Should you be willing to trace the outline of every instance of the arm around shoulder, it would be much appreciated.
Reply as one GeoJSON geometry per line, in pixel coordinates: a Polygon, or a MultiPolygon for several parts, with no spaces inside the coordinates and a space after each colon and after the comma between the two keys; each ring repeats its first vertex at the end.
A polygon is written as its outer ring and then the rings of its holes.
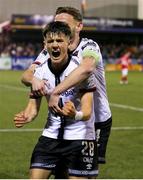
{"type": "Polygon", "coordinates": [[[27,70],[26,69],[22,75],[21,80],[21,81],[24,85],[29,86],[31,86],[33,77],[34,71],[37,65],[38,64],[32,64],[27,70]]]}

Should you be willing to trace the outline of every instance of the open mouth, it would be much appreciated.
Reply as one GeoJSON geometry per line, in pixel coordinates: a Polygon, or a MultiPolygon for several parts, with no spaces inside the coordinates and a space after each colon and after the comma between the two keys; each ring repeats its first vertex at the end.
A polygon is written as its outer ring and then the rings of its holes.
{"type": "Polygon", "coordinates": [[[60,51],[52,51],[52,56],[55,57],[59,57],[60,55],[60,51]]]}

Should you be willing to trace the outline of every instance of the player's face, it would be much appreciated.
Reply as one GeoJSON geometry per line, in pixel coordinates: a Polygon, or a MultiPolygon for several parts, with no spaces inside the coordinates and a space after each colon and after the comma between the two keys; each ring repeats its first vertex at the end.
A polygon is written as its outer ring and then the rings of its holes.
{"type": "Polygon", "coordinates": [[[74,19],[73,16],[66,13],[60,13],[62,14],[57,14],[55,17],[55,21],[59,21],[67,23],[71,29],[72,35],[74,39],[76,33],[79,33],[82,29],[82,23],[79,22],[74,19]]]}
{"type": "Polygon", "coordinates": [[[60,67],[61,65],[66,63],[68,59],[68,49],[70,42],[70,38],[69,38],[62,33],[58,34],[54,33],[51,33],[47,35],[45,39],[45,45],[48,51],[53,64],[55,65],[60,64],[60,67]]]}

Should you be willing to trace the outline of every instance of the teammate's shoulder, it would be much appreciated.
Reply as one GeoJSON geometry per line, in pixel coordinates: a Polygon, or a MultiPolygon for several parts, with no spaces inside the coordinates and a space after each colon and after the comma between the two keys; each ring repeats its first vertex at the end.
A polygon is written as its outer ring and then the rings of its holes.
{"type": "Polygon", "coordinates": [[[36,60],[38,60],[42,58],[42,59],[45,58],[49,57],[49,54],[47,50],[45,49],[43,49],[39,54],[36,60]]]}
{"type": "Polygon", "coordinates": [[[47,61],[49,60],[45,61],[38,65],[37,68],[40,68],[47,67],[47,61]]]}
{"type": "Polygon", "coordinates": [[[38,64],[38,65],[43,63],[44,62],[49,58],[49,54],[47,50],[45,49],[43,49],[39,54],[33,63],[34,64],[38,64]]]}
{"type": "Polygon", "coordinates": [[[78,56],[74,55],[71,57],[70,64],[75,63],[73,64],[79,65],[79,63],[80,65],[78,56]]]}
{"type": "Polygon", "coordinates": [[[95,43],[96,44],[98,43],[96,42],[92,39],[86,38],[82,38],[81,41],[82,42],[86,43],[91,42],[95,43]]]}
{"type": "Polygon", "coordinates": [[[49,52],[45,49],[44,48],[41,52],[41,54],[45,55],[45,57],[48,53],[49,52]]]}
{"type": "Polygon", "coordinates": [[[87,46],[92,46],[99,47],[97,43],[97,42],[94,41],[94,40],[86,38],[82,38],[81,41],[82,48],[85,48],[87,46]]]}

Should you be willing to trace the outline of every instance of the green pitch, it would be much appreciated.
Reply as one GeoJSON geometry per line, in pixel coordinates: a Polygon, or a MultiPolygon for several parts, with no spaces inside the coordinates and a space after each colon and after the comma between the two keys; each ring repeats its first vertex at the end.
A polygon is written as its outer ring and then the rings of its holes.
{"type": "MultiPolygon", "coordinates": [[[[120,85],[119,82],[120,76],[120,72],[106,72],[107,86],[109,100],[113,116],[113,126],[108,146],[107,153],[107,165],[101,165],[100,168],[99,178],[110,179],[138,179],[143,178],[142,163],[143,165],[143,72],[129,72],[129,85],[120,85]]],[[[20,78],[22,74],[22,71],[0,71],[0,179],[24,179],[28,178],[28,174],[29,166],[30,159],[33,148],[37,140],[41,133],[41,130],[44,126],[46,121],[47,111],[46,113],[47,106],[46,102],[43,98],[42,106],[41,107],[39,116],[31,123],[26,125],[24,128],[18,129],[15,128],[13,121],[14,114],[21,111],[26,105],[28,101],[28,95],[29,89],[20,83],[20,78]]]]}

